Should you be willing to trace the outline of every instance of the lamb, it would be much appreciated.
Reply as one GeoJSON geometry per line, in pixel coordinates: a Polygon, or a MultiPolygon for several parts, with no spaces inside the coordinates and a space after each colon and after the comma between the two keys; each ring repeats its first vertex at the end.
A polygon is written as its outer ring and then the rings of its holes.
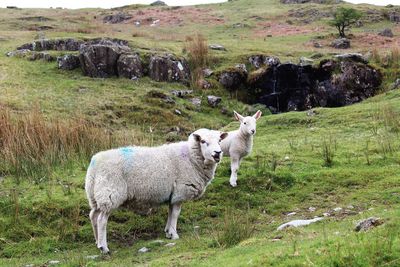
{"type": "Polygon", "coordinates": [[[253,137],[256,132],[256,121],[261,117],[262,113],[259,109],[253,116],[244,117],[235,111],[234,110],[234,115],[236,119],[240,122],[240,128],[234,131],[228,132],[228,137],[221,142],[221,147],[224,155],[231,157],[231,169],[230,184],[233,188],[237,186],[237,173],[242,159],[251,153],[253,145],[253,137]]]}
{"type": "Polygon", "coordinates": [[[93,229],[97,247],[104,253],[109,253],[106,237],[106,230],[107,222],[111,212],[124,204],[134,208],[141,208],[164,204],[169,204],[169,212],[165,232],[167,238],[178,239],[177,222],[181,209],[182,202],[200,198],[203,194],[208,184],[213,180],[216,168],[222,157],[220,142],[229,134],[201,128],[190,135],[188,141],[168,144],[157,147],[127,147],[100,152],[93,156],[86,175],[85,188],[91,210],[89,215],[93,229]]]}

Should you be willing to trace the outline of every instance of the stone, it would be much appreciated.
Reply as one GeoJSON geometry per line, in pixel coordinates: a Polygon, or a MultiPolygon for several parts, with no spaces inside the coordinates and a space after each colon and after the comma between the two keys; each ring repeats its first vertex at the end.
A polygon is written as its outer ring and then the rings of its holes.
{"type": "Polygon", "coordinates": [[[307,209],[311,212],[313,212],[317,209],[314,207],[310,207],[307,209]]]}
{"type": "Polygon", "coordinates": [[[165,2],[161,1],[156,1],[150,4],[152,6],[167,6],[167,4],[165,2]]]}
{"type": "Polygon", "coordinates": [[[364,220],[359,221],[356,226],[355,229],[355,231],[359,232],[360,231],[366,231],[372,228],[380,225],[384,223],[384,222],[382,219],[374,217],[371,217],[364,220]]]}
{"type": "Polygon", "coordinates": [[[85,257],[87,259],[94,260],[98,258],[100,256],[98,255],[89,255],[85,257]]]}
{"type": "Polygon", "coordinates": [[[141,60],[138,54],[122,54],[118,59],[117,64],[117,68],[118,76],[130,79],[134,78],[137,79],[143,77],[143,68],[141,60]]]}
{"type": "Polygon", "coordinates": [[[118,13],[110,15],[108,15],[103,18],[103,22],[106,23],[115,24],[123,22],[123,21],[131,19],[133,16],[123,12],[118,12],[118,13]]]}
{"type": "Polygon", "coordinates": [[[19,50],[7,52],[6,55],[8,57],[24,57],[31,53],[32,51],[28,49],[19,49],[19,50]]]}
{"type": "Polygon", "coordinates": [[[143,247],[137,251],[140,253],[145,253],[150,251],[150,249],[146,247],[143,247]]]}
{"type": "Polygon", "coordinates": [[[190,78],[190,69],[188,64],[186,60],[182,59],[170,54],[164,55],[155,55],[151,56],[150,60],[149,69],[149,77],[154,80],[160,82],[187,82],[190,78]]]}
{"type": "Polygon", "coordinates": [[[172,247],[176,245],[176,243],[169,243],[165,244],[165,247],[172,247]]]}
{"type": "Polygon", "coordinates": [[[255,67],[257,69],[258,69],[264,66],[275,66],[279,64],[280,64],[280,62],[279,58],[273,56],[259,55],[253,55],[248,58],[249,63],[255,67]]]}
{"type": "Polygon", "coordinates": [[[207,100],[209,105],[214,108],[222,101],[222,98],[217,96],[212,95],[208,95],[210,96],[207,96],[207,100]]]}
{"type": "Polygon", "coordinates": [[[79,56],[70,54],[68,54],[66,55],[57,57],[57,62],[59,70],[60,69],[68,70],[72,70],[80,67],[80,63],[79,56]]]}
{"type": "Polygon", "coordinates": [[[231,69],[224,71],[220,74],[219,81],[224,88],[230,91],[232,91],[236,90],[241,86],[246,83],[247,77],[247,73],[240,69],[234,68],[235,69],[231,69]]]}
{"type": "Polygon", "coordinates": [[[48,265],[55,265],[60,264],[60,261],[56,260],[50,260],[49,262],[48,260],[48,265]]]}
{"type": "Polygon", "coordinates": [[[379,35],[387,37],[393,37],[394,35],[391,29],[390,28],[386,28],[382,30],[383,31],[378,32],[378,36],[379,35]]]}
{"type": "Polygon", "coordinates": [[[297,212],[291,212],[285,215],[289,216],[292,216],[297,214],[297,212]]]}
{"type": "Polygon", "coordinates": [[[392,85],[391,90],[398,89],[400,88],[400,78],[396,79],[396,80],[392,85]]]}
{"type": "Polygon", "coordinates": [[[224,46],[217,44],[210,44],[209,47],[210,49],[215,50],[223,51],[227,51],[227,50],[224,46]]]}
{"type": "Polygon", "coordinates": [[[126,46],[115,43],[110,40],[106,40],[93,44],[89,43],[82,45],[79,51],[79,57],[83,73],[87,76],[101,78],[106,78],[118,75],[117,66],[118,60],[121,54],[130,53],[130,48],[126,46]]]}
{"type": "Polygon", "coordinates": [[[315,60],[313,60],[309,58],[304,57],[300,57],[299,62],[300,66],[312,65],[314,61],[315,60]]]}
{"type": "Polygon", "coordinates": [[[333,47],[337,49],[346,49],[350,48],[350,40],[346,38],[337,38],[339,39],[335,39],[331,44],[331,47],[333,47]]]}
{"type": "Polygon", "coordinates": [[[171,94],[177,97],[183,98],[187,96],[192,94],[193,92],[193,90],[174,90],[170,92],[172,93],[171,94]]]}
{"type": "Polygon", "coordinates": [[[341,207],[337,207],[332,210],[336,212],[342,211],[342,208],[341,207]]]}
{"type": "Polygon", "coordinates": [[[347,53],[343,54],[335,55],[334,58],[341,60],[348,60],[356,62],[360,62],[365,64],[369,63],[368,62],[367,58],[362,55],[363,54],[357,53],[347,53]]]}
{"type": "Polygon", "coordinates": [[[174,112],[178,115],[182,115],[182,112],[180,110],[176,109],[175,110],[174,112]]]}
{"type": "Polygon", "coordinates": [[[317,218],[306,220],[294,220],[284,224],[280,225],[277,229],[278,231],[283,230],[290,227],[299,227],[308,225],[312,223],[314,223],[323,219],[322,217],[315,217],[317,218]]]}
{"type": "Polygon", "coordinates": [[[201,98],[196,97],[194,98],[193,98],[190,100],[193,105],[197,107],[200,107],[201,105],[201,101],[202,103],[201,98]]]}
{"type": "Polygon", "coordinates": [[[41,60],[48,61],[48,62],[56,60],[55,59],[55,58],[49,54],[45,52],[38,52],[32,51],[29,55],[28,59],[32,61],[41,60]]]}
{"type": "Polygon", "coordinates": [[[400,12],[396,11],[392,11],[387,15],[389,16],[389,20],[393,22],[397,22],[396,23],[400,22],[400,12]]]}
{"type": "Polygon", "coordinates": [[[323,47],[322,44],[321,44],[318,42],[313,42],[313,47],[318,48],[322,48],[323,47]]]}
{"type": "Polygon", "coordinates": [[[214,72],[210,69],[208,68],[204,68],[206,69],[203,69],[203,76],[206,78],[210,77],[213,73],[214,72]]]}

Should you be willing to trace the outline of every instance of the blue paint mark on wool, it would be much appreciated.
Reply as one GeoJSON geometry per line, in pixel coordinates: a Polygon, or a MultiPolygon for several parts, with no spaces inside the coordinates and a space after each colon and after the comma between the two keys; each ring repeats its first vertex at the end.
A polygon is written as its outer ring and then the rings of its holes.
{"type": "Polygon", "coordinates": [[[123,147],[119,149],[124,159],[125,163],[125,168],[131,167],[128,165],[131,165],[133,162],[133,155],[135,151],[135,148],[133,147],[123,147]]]}

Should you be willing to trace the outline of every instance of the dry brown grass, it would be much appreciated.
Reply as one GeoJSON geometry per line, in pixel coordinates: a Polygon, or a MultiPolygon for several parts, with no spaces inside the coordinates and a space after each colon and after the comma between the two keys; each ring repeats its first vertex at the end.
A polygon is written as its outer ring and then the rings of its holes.
{"type": "Polygon", "coordinates": [[[390,51],[389,58],[389,65],[395,68],[398,68],[400,64],[400,49],[397,47],[392,47],[390,51]]]}
{"type": "Polygon", "coordinates": [[[201,88],[200,84],[204,78],[202,70],[208,64],[210,59],[208,51],[208,44],[206,39],[202,34],[197,34],[192,37],[188,36],[186,37],[184,49],[188,54],[189,63],[191,67],[191,83],[194,88],[201,88]]]}
{"type": "Polygon", "coordinates": [[[382,60],[379,52],[377,48],[374,48],[372,51],[372,60],[377,63],[379,63],[377,64],[381,63],[382,60]]]}
{"type": "Polygon", "coordinates": [[[0,173],[14,175],[19,182],[19,177],[29,177],[35,179],[42,179],[48,177],[54,167],[75,160],[88,160],[93,153],[111,146],[115,143],[113,136],[89,122],[80,118],[71,119],[66,121],[55,119],[48,120],[37,109],[25,114],[14,115],[8,108],[1,107],[0,112],[0,173]]]}

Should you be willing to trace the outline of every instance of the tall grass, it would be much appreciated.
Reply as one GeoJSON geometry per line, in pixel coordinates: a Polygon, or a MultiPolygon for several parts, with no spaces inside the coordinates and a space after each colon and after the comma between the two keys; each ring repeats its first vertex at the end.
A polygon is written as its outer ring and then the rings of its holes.
{"type": "Polygon", "coordinates": [[[15,176],[19,183],[19,177],[29,177],[37,181],[47,178],[55,166],[60,165],[72,160],[86,160],[94,153],[100,150],[110,147],[114,142],[113,137],[108,133],[89,122],[80,118],[63,121],[57,119],[47,120],[37,109],[27,114],[14,115],[9,109],[2,108],[0,111],[0,174],[7,174],[15,176]]]}
{"type": "Polygon", "coordinates": [[[184,50],[188,53],[188,57],[192,75],[192,86],[199,88],[200,81],[204,78],[202,72],[202,68],[206,67],[209,62],[208,44],[207,40],[202,34],[197,34],[193,36],[187,36],[185,42],[184,50]]]}

